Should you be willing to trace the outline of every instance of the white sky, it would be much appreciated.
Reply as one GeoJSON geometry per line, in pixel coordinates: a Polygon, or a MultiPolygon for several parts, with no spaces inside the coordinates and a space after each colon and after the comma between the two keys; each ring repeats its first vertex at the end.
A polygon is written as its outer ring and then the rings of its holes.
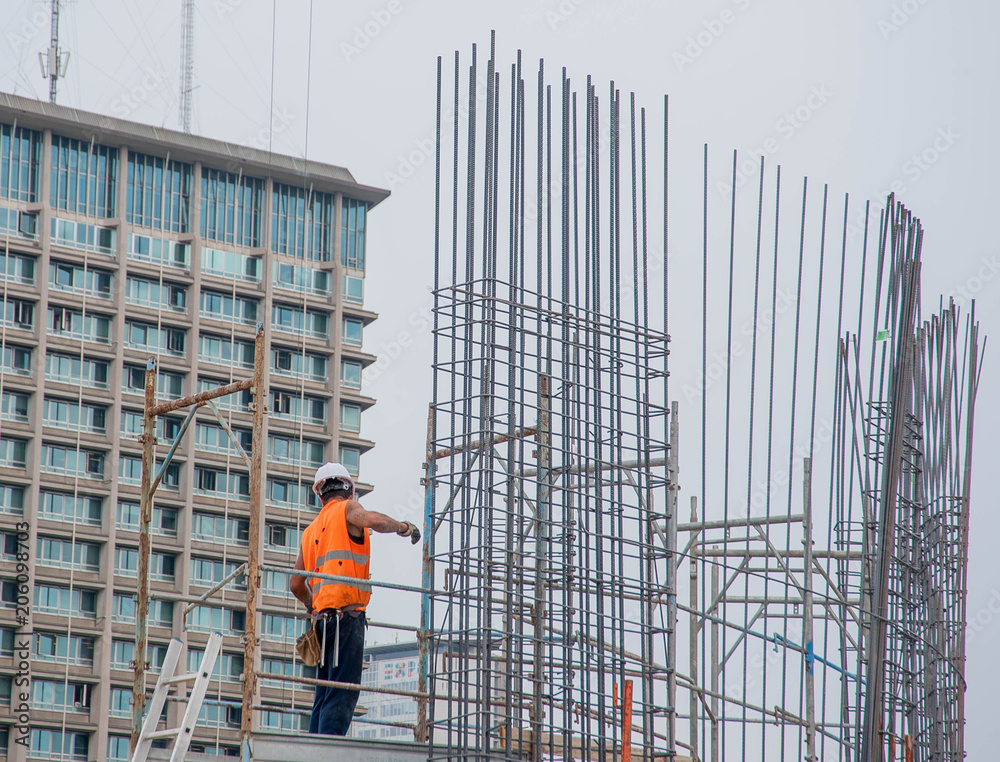
{"type": "MultiPolygon", "coordinates": [[[[995,145],[1000,80],[999,5],[967,0],[848,0],[806,3],[789,0],[716,0],[696,3],[643,0],[509,0],[503,3],[374,1],[314,2],[310,90],[307,94],[308,0],[280,0],[275,37],[273,150],[346,166],[361,183],[392,188],[393,195],[370,215],[366,304],[381,316],[366,332],[366,349],[392,360],[364,390],[380,402],[365,418],[363,433],[378,444],[363,460],[363,478],[377,486],[367,505],[399,515],[407,503],[419,506],[427,404],[430,396],[430,339],[419,318],[430,304],[433,219],[432,154],[401,183],[396,179],[408,155],[434,137],[434,58],[461,49],[466,64],[472,41],[488,51],[489,30],[497,29],[498,59],[504,72],[520,45],[530,72],[542,56],[553,73],[565,65],[577,86],[591,73],[603,93],[610,78],[656,113],[664,93],[671,94],[673,197],[700,193],[698,165],[703,141],[719,156],[735,147],[750,152],[772,136],[781,142],[773,158],[792,179],[808,174],[815,188],[828,181],[834,194],[876,198],[893,186],[925,224],[924,295],[974,289],[983,333],[1000,335],[1000,246],[992,238],[1000,161],[995,145]],[[779,120],[805,102],[814,87],[829,95],[806,123],[789,135],[779,120]],[[699,33],[715,28],[712,40],[689,65],[676,59],[699,33]],[[909,158],[930,148],[941,133],[949,136],[936,160],[919,168],[909,158]],[[392,345],[403,331],[413,340],[397,354],[392,345]],[[374,20],[379,33],[368,39],[361,28],[374,20]]],[[[58,103],[176,129],[180,3],[145,0],[70,1],[63,15],[63,41],[72,56],[58,103]]],[[[195,132],[225,140],[267,147],[271,78],[272,4],[264,0],[197,0],[195,132]]],[[[968,651],[967,746],[970,760],[994,759],[995,686],[1000,683],[1000,559],[993,546],[1000,529],[996,498],[988,483],[998,448],[997,352],[988,348],[978,405],[968,618],[980,621],[968,651]]],[[[0,90],[47,99],[36,57],[48,41],[48,1],[0,0],[0,90]]],[[[409,582],[419,578],[419,555],[393,546],[375,559],[376,576],[409,582]]],[[[372,605],[372,618],[416,621],[416,600],[381,594],[372,605]]],[[[675,284],[672,319],[701,306],[684,300],[697,284],[675,284]]],[[[672,255],[701,244],[681,220],[671,238],[672,255]]],[[[673,355],[674,373],[685,357],[673,355]]]]}

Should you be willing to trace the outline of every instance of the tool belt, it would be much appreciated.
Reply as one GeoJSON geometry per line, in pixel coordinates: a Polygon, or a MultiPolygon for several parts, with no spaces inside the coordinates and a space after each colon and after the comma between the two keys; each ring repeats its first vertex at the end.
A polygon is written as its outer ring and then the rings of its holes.
{"type": "Polygon", "coordinates": [[[296,642],[296,650],[302,662],[307,666],[325,666],[326,640],[330,621],[335,621],[333,667],[339,666],[340,619],[346,614],[357,616],[361,613],[361,605],[353,604],[340,609],[325,609],[319,612],[314,612],[311,616],[311,625],[304,634],[299,637],[296,642]],[[324,621],[322,641],[316,633],[316,621],[324,621]]]}

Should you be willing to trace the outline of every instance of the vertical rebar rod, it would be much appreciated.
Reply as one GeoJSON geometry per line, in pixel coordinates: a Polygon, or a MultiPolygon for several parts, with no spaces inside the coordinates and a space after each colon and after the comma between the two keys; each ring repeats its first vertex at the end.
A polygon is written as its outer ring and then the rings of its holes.
{"type": "Polygon", "coordinates": [[[251,389],[253,398],[251,467],[249,477],[250,508],[248,526],[247,581],[246,589],[246,619],[244,641],[244,671],[242,697],[241,736],[241,754],[245,762],[251,758],[250,740],[253,727],[253,707],[256,702],[259,688],[256,674],[259,655],[257,629],[257,600],[260,584],[260,573],[261,527],[264,516],[262,477],[264,465],[264,419],[268,397],[265,385],[265,336],[263,322],[258,322],[256,327],[253,384],[251,389]]]}
{"type": "Polygon", "coordinates": [[[145,376],[141,474],[139,543],[137,577],[136,629],[134,661],[132,717],[132,729],[129,752],[134,752],[137,745],[145,706],[145,685],[149,598],[150,584],[149,567],[151,539],[150,534],[153,505],[152,485],[156,439],[156,419],[154,415],[157,363],[155,359],[151,358],[147,361],[145,376]]]}

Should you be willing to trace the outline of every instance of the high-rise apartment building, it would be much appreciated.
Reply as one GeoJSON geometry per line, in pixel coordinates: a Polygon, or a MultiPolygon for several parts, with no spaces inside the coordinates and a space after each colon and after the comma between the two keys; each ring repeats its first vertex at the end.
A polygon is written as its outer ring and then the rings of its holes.
{"type": "MultiPolygon", "coordinates": [[[[297,552],[300,533],[318,509],[310,484],[316,466],[337,459],[358,475],[362,454],[374,445],[362,437],[362,412],[375,402],[361,391],[362,369],[376,358],[362,351],[363,328],[376,317],[363,304],[368,211],[389,193],[359,184],[342,168],[110,118],[0,93],[0,510],[2,593],[0,604],[0,755],[9,760],[120,760],[128,758],[138,552],[140,456],[144,376],[148,357],[158,360],[157,397],[175,398],[252,375],[255,324],[265,323],[269,404],[262,441],[251,441],[249,392],[220,399],[217,408],[246,449],[265,446],[263,560],[290,566],[297,552]],[[24,644],[30,651],[30,688],[16,685],[24,644]],[[27,727],[17,719],[21,690],[29,691],[27,727]],[[30,556],[18,586],[18,548],[30,556]]],[[[222,631],[225,644],[192,749],[236,754],[239,736],[244,614],[240,607],[202,606],[185,615],[185,601],[202,594],[246,559],[250,475],[211,409],[200,408],[158,487],[153,518],[149,635],[150,689],[171,637],[184,640],[190,665],[197,662],[209,631],[222,631]]],[[[261,649],[263,671],[291,674],[303,666],[292,658],[303,620],[282,575],[266,573],[262,581],[261,649]]],[[[298,729],[311,703],[312,689],[262,681],[260,729],[298,729]]],[[[161,461],[184,421],[182,414],[159,421],[157,457],[161,461]]],[[[216,599],[240,604],[244,599],[239,578],[216,599]]],[[[182,707],[171,705],[173,725],[182,707]]]]}

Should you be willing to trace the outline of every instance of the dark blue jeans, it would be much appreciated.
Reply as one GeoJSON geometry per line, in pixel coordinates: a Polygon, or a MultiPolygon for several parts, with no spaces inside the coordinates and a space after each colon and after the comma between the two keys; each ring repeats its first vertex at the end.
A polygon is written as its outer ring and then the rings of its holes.
{"type": "MultiPolygon", "coordinates": [[[[333,667],[336,638],[336,625],[333,614],[328,623],[321,619],[316,622],[317,634],[322,644],[324,626],[328,626],[325,645],[325,657],[322,665],[317,667],[317,679],[360,684],[363,667],[363,659],[366,618],[363,612],[355,616],[347,613],[340,620],[339,662],[337,667],[333,667]]],[[[309,733],[344,736],[348,732],[359,696],[358,691],[317,686],[309,728],[309,733]]]]}

